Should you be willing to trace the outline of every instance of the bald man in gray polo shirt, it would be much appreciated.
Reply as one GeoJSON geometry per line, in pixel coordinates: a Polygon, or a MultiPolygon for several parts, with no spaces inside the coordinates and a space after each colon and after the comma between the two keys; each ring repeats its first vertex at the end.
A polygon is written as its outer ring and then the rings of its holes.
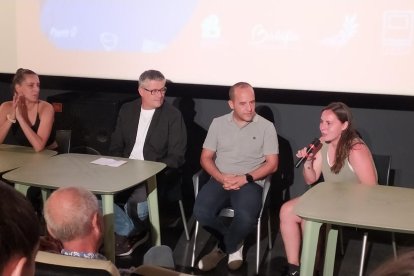
{"type": "Polygon", "coordinates": [[[244,239],[255,227],[261,206],[262,189],[265,177],[275,172],[278,166],[278,142],[275,127],[272,123],[255,113],[255,95],[251,84],[240,82],[230,87],[228,103],[233,112],[214,119],[209,129],[203,148],[200,161],[204,170],[213,177],[204,185],[198,194],[194,208],[194,215],[203,227],[218,239],[218,245],[212,251],[201,259],[198,264],[199,269],[206,271],[214,269],[221,260],[228,255],[228,267],[232,270],[239,269],[243,262],[242,252],[244,239]],[[224,224],[218,215],[220,210],[230,204],[236,213],[229,226],[224,224]]]}

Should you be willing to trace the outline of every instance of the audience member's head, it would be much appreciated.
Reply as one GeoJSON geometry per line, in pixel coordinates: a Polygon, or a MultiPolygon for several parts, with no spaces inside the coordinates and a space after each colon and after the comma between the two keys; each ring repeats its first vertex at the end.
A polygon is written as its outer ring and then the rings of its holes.
{"type": "Polygon", "coordinates": [[[0,182],[0,275],[34,275],[34,261],[38,248],[40,231],[38,219],[32,206],[28,200],[21,194],[8,185],[0,182]]]}
{"type": "Polygon", "coordinates": [[[86,252],[97,252],[102,240],[102,219],[99,208],[98,201],[95,195],[81,187],[66,187],[59,189],[52,193],[46,202],[44,208],[44,214],[48,231],[52,237],[61,241],[63,245],[64,249],[73,251],[86,252]]]}
{"type": "Polygon", "coordinates": [[[414,276],[414,250],[399,255],[397,259],[391,259],[378,267],[370,276],[414,276]]]}

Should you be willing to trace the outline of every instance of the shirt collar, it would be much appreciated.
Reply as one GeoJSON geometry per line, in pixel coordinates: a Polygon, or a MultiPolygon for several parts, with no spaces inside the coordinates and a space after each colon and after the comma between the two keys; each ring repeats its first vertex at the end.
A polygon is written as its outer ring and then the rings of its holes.
{"type": "MultiPolygon", "coordinates": [[[[232,111],[228,114],[227,119],[229,122],[234,122],[233,117],[233,115],[234,111],[232,111]]],[[[258,116],[260,115],[256,114],[255,114],[253,118],[252,122],[257,122],[258,120],[258,116]]],[[[249,123],[251,123],[250,121],[249,123]]]]}
{"type": "Polygon", "coordinates": [[[61,252],[62,255],[78,257],[88,259],[95,259],[106,260],[106,257],[104,256],[99,253],[89,252],[81,252],[73,251],[62,249],[61,252]]]}

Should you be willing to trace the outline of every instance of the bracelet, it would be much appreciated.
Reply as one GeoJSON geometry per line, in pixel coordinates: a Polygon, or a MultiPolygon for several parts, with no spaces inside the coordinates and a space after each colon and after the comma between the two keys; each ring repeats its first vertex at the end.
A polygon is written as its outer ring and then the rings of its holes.
{"type": "Polygon", "coordinates": [[[6,117],[8,121],[14,124],[15,122],[16,124],[16,119],[11,119],[10,114],[7,114],[6,117]]]}

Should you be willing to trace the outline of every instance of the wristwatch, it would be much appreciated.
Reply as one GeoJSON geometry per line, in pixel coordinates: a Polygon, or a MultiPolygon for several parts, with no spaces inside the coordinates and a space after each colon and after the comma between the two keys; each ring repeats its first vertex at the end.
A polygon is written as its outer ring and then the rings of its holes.
{"type": "Polygon", "coordinates": [[[254,182],[254,181],[253,177],[249,174],[245,174],[246,178],[247,181],[250,182],[254,182]]]}

